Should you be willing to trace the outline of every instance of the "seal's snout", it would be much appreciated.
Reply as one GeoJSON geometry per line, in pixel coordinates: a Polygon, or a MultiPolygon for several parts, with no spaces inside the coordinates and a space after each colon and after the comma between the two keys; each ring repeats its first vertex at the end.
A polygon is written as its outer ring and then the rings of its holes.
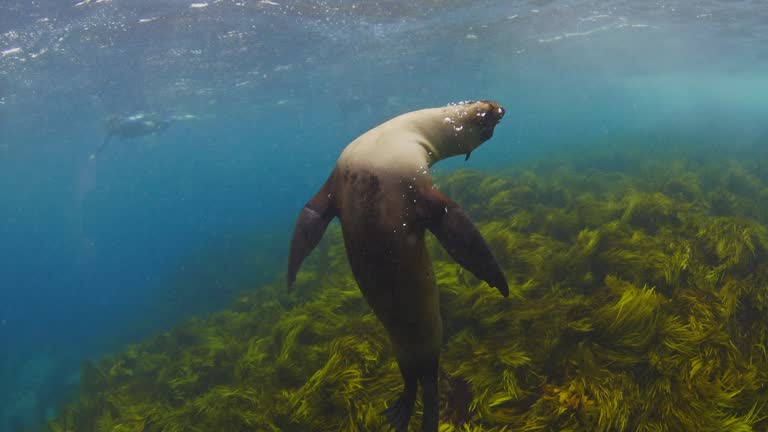
{"type": "Polygon", "coordinates": [[[499,104],[493,101],[487,100],[478,101],[477,108],[478,112],[478,116],[482,118],[484,124],[491,127],[496,125],[503,117],[505,113],[505,109],[499,104]]]}
{"type": "Polygon", "coordinates": [[[499,104],[494,102],[489,102],[489,114],[495,121],[496,124],[502,119],[505,113],[505,109],[499,104]]]}
{"type": "Polygon", "coordinates": [[[505,109],[498,103],[490,101],[481,101],[477,108],[477,114],[480,119],[480,126],[492,128],[496,126],[503,117],[505,113],[505,109]]]}

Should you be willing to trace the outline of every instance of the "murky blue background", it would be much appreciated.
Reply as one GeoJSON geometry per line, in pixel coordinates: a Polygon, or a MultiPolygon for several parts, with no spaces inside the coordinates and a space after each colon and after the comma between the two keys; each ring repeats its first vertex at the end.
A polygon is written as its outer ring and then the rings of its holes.
{"type": "MultiPolygon", "coordinates": [[[[80,361],[107,353],[191,315],[222,308],[239,291],[280,276],[295,215],[327,175],[343,145],[367,129],[401,112],[468,99],[491,98],[504,104],[508,112],[492,141],[473,154],[467,167],[490,170],[569,150],[605,145],[628,148],[684,145],[701,152],[753,148],[768,138],[768,9],[762,1],[392,1],[150,0],[3,0],[0,4],[0,430],[12,431],[48,418],[77,383],[80,361]],[[97,161],[87,159],[104,137],[106,117],[153,111],[175,120],[164,134],[129,140],[116,138],[97,161]]],[[[438,173],[466,165],[458,158],[438,164],[438,173]]]]}

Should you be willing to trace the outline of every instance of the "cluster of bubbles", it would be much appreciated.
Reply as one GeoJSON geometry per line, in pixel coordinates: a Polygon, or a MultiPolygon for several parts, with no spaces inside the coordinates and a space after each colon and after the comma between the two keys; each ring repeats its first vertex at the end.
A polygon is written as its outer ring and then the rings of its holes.
{"type": "MultiPolygon", "coordinates": [[[[458,120],[464,119],[471,115],[467,109],[458,109],[454,111],[452,116],[448,116],[443,119],[444,124],[450,125],[457,134],[465,129],[463,124],[457,124],[458,120]]],[[[474,100],[465,100],[447,104],[447,107],[468,107],[478,102],[474,100]]],[[[486,112],[479,110],[474,113],[480,117],[485,117],[486,112]]]]}

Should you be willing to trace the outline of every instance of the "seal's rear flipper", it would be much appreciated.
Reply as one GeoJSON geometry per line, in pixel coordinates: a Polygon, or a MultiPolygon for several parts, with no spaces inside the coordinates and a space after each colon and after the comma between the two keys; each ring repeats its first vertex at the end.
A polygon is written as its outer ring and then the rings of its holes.
{"type": "Polygon", "coordinates": [[[303,260],[307,257],[320,241],[329,223],[336,215],[336,210],[332,203],[332,193],[330,189],[331,176],[313,198],[307,203],[298,216],[291,241],[287,277],[287,285],[290,290],[303,260]]]}
{"type": "Polygon", "coordinates": [[[89,156],[89,160],[93,160],[104,150],[111,140],[113,136],[113,132],[109,131],[106,135],[103,141],[99,147],[89,156]]]}
{"type": "Polygon", "coordinates": [[[417,385],[419,377],[417,371],[413,369],[405,367],[398,362],[405,385],[404,390],[396,401],[382,413],[392,428],[397,432],[407,432],[410,419],[412,415],[417,392],[417,385]]]}
{"type": "Polygon", "coordinates": [[[437,362],[423,369],[419,378],[422,388],[422,402],[423,406],[422,425],[422,432],[438,432],[439,422],[439,405],[437,376],[438,372],[437,362]]]}
{"type": "Polygon", "coordinates": [[[468,216],[460,206],[435,189],[431,189],[428,193],[423,194],[429,206],[428,215],[428,227],[445,249],[457,263],[491,286],[497,288],[504,297],[509,296],[509,288],[505,277],[496,259],[479,231],[468,216]]]}

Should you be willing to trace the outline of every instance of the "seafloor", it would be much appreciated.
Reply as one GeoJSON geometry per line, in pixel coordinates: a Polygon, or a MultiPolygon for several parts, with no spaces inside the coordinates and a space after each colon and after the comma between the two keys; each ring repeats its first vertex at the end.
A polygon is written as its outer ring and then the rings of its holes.
{"type": "MultiPolygon", "coordinates": [[[[458,267],[429,236],[446,327],[441,366],[441,431],[765,431],[768,421],[768,157],[747,150],[725,156],[695,147],[630,151],[619,146],[572,154],[491,174],[464,170],[438,177],[439,188],[467,209],[489,242],[510,281],[512,294],[508,300],[458,267]]],[[[306,431],[385,431],[380,413],[399,393],[402,383],[383,329],[360,296],[348,267],[337,223],[333,225],[300,273],[294,292],[288,293],[278,273],[274,284],[255,287],[230,307],[205,319],[194,319],[118,354],[84,366],[80,396],[49,425],[55,432],[306,431]]]]}

